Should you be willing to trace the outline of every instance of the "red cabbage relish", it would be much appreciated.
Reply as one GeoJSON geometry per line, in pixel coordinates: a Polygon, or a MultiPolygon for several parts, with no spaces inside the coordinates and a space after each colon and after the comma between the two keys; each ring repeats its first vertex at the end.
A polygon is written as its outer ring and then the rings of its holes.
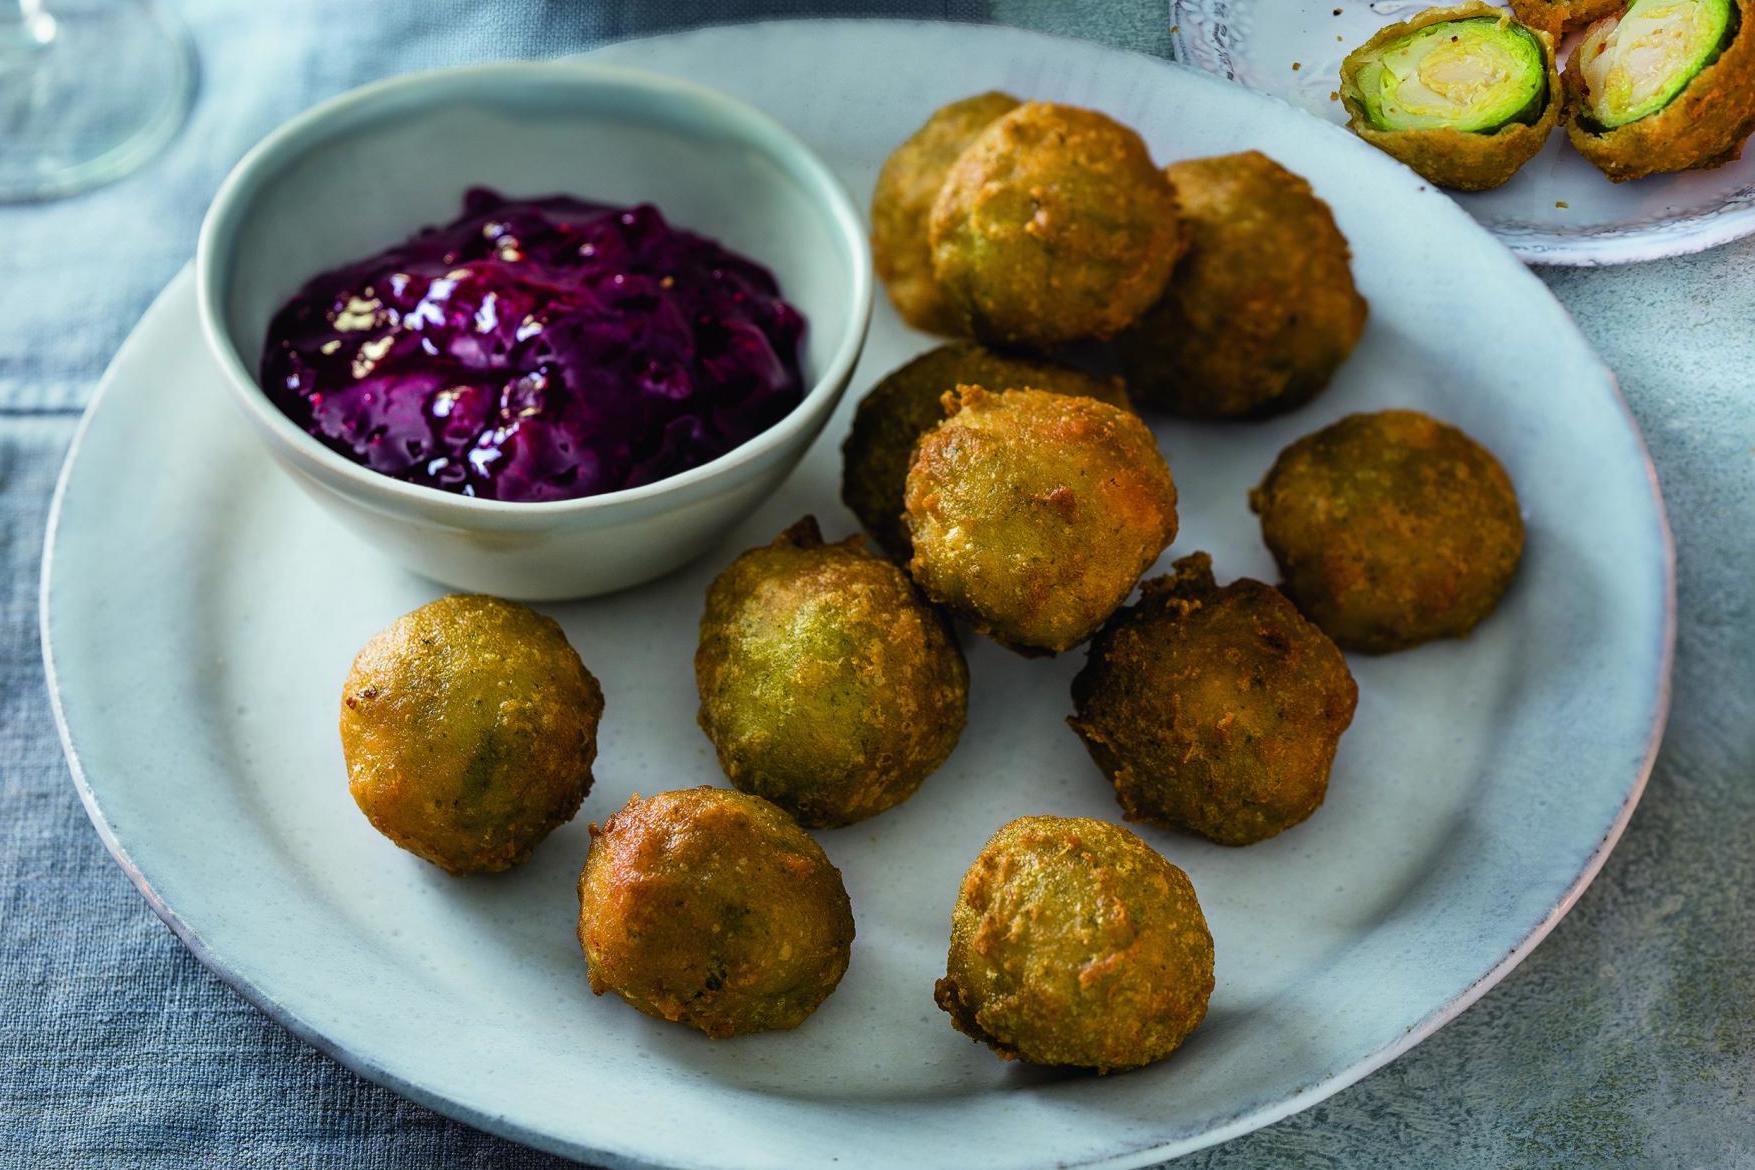
{"type": "Polygon", "coordinates": [[[654,206],[610,207],[561,196],[515,201],[480,187],[467,192],[459,220],[422,230],[402,245],[312,278],[271,320],[261,366],[261,382],[276,405],[309,434],[356,463],[408,482],[481,498],[530,502],[583,497],[654,482],[710,461],[770,428],[800,403],[805,389],[798,355],[806,320],[781,295],[770,271],[706,238],[670,227],[654,206]]]}

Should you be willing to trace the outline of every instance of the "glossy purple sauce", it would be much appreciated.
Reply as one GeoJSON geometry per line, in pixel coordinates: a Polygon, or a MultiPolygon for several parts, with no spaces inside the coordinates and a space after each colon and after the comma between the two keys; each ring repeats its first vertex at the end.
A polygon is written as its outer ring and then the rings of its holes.
{"type": "Polygon", "coordinates": [[[805,323],[765,268],[700,236],[671,228],[650,204],[620,210],[562,196],[516,201],[479,187],[466,193],[462,217],[370,258],[320,274],[276,313],[269,328],[260,377],[273,402],[307,432],[357,463],[398,479],[471,496],[525,502],[582,497],[653,482],[707,462],[768,429],[798,405],[805,393],[798,354],[805,323]]]}

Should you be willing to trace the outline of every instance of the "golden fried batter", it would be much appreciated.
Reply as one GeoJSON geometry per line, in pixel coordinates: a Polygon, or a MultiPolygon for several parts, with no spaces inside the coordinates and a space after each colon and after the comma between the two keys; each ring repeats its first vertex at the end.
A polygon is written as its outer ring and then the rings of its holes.
{"type": "Polygon", "coordinates": [[[1528,30],[1540,45],[1547,76],[1540,108],[1530,120],[1510,120],[1492,130],[1480,132],[1452,128],[1386,129],[1374,124],[1367,108],[1360,82],[1365,69],[1383,49],[1411,33],[1437,24],[1480,17],[1510,20],[1502,10],[1477,0],[1454,7],[1428,9],[1405,21],[1386,26],[1342,62],[1340,96],[1349,116],[1348,129],[1440,186],[1460,191],[1482,191],[1502,186],[1539,152],[1560,120],[1564,104],[1554,36],[1537,27],[1528,30]]]}
{"type": "Polygon", "coordinates": [[[811,827],[841,826],[877,814],[909,798],[952,752],[964,724],[968,669],[946,620],[926,603],[897,565],[866,550],[860,537],[825,545],[814,518],[806,517],[767,546],[743,553],[710,587],[695,661],[702,727],[715,746],[724,772],[739,789],[771,799],[811,827]]]}
{"type": "Polygon", "coordinates": [[[1565,74],[1568,134],[1575,149],[1617,183],[1658,174],[1716,168],[1741,159],[1747,141],[1755,129],[1755,6],[1747,0],[1734,0],[1732,39],[1711,63],[1702,68],[1668,104],[1655,113],[1614,128],[1605,128],[1593,118],[1585,64],[1593,49],[1591,35],[1569,58],[1565,74]]]}
{"type": "Polygon", "coordinates": [[[1103,379],[1052,364],[999,354],[972,343],[954,343],[926,352],[883,378],[860,402],[849,434],[843,445],[842,498],[881,547],[900,562],[911,557],[911,545],[903,518],[905,481],[914,445],[919,437],[944,418],[943,396],[963,383],[999,389],[1033,387],[1064,394],[1088,396],[1128,409],[1128,395],[1119,379],[1103,379]]]}
{"type": "Polygon", "coordinates": [[[1016,97],[991,91],[948,104],[935,112],[928,121],[886,159],[873,192],[871,241],[874,265],[900,315],[909,325],[924,331],[950,335],[966,332],[966,323],[942,296],[934,277],[928,236],[930,211],[950,168],[962,152],[985,127],[1020,104],[1016,97]]]}
{"type": "Polygon", "coordinates": [[[603,694],[555,622],[523,606],[490,596],[443,597],[402,617],[369,640],[356,657],[344,688],[339,725],[352,796],[375,828],[400,846],[454,874],[500,871],[523,861],[549,832],[572,818],[590,787],[603,694]]]}
{"type": "Polygon", "coordinates": [[[1352,278],[1349,247],[1326,204],[1315,196],[1307,182],[1257,151],[1179,163],[1167,169],[1179,195],[1190,238],[1189,252],[1176,267],[1162,301],[1117,340],[1128,381],[1141,401],[1194,419],[1260,416],[1299,407],[1324,389],[1360,339],[1368,309],[1352,278]]]}
{"type": "Polygon", "coordinates": [[[1512,11],[1520,22],[1532,28],[1546,32],[1558,43],[1565,34],[1580,28],[1600,18],[1620,11],[1627,0],[1511,0],[1512,11]]]}
{"type": "Polygon", "coordinates": [[[1128,818],[1186,828],[1224,845],[1240,846],[1266,839],[1306,819],[1323,801],[1339,739],[1352,720],[1358,691],[1341,652],[1275,588],[1245,577],[1221,588],[1215,583],[1208,554],[1197,553],[1176,562],[1174,575],[1145,581],[1140,603],[1118,612],[1092,644],[1087,663],[1072,685],[1076,715],[1068,720],[1111,783],[1128,818]]]}
{"type": "Polygon", "coordinates": [[[1150,430],[1133,413],[1096,400],[1025,389],[994,394],[979,386],[964,386],[945,400],[950,416],[921,438],[905,484],[906,518],[915,553],[908,568],[929,597],[963,615],[996,640],[1021,651],[1061,652],[1087,639],[1117,607],[1174,536],[1177,528],[1175,486],[1150,430]]]}
{"type": "Polygon", "coordinates": [[[1299,608],[1343,648],[1381,654],[1434,639],[1464,636],[1493,610],[1512,580],[1523,549],[1524,529],[1513,484],[1493,455],[1456,428],[1414,411],[1393,410],[1349,416],[1287,447],[1249,501],[1261,518],[1264,539],[1283,573],[1283,589],[1299,608]]]}
{"type": "Polygon", "coordinates": [[[991,838],[964,877],[953,915],[946,976],[937,983],[934,997],[958,1030],[992,1047],[1002,1058],[1107,1071],[1138,1067],[1169,1056],[1204,1018],[1214,983],[1213,940],[1187,875],[1125,828],[1092,819],[1037,816],[1012,820],[991,838]]]}
{"type": "Polygon", "coordinates": [[[756,796],[701,786],[642,798],[636,794],[600,827],[592,826],[592,841],[579,883],[580,908],[578,931],[594,995],[612,991],[644,1014],[688,1025],[714,1038],[799,1026],[833,991],[847,968],[855,926],[841,876],[816,843],[778,807],[756,796]]]}
{"type": "Polygon", "coordinates": [[[953,164],[930,215],[933,272],[946,298],[967,321],[976,337],[996,345],[1041,348],[1087,338],[1109,339],[1156,302],[1185,244],[1175,191],[1136,133],[1094,110],[1044,103],[1026,103],[990,124],[953,164]]]}

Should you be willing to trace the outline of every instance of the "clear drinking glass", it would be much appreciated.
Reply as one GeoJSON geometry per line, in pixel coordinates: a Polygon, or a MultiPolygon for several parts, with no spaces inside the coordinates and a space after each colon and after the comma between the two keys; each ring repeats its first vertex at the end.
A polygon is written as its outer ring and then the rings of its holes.
{"type": "Polygon", "coordinates": [[[188,111],[195,84],[195,58],[183,25],[155,0],[0,0],[0,203],[60,197],[120,178],[157,153],[177,133],[188,111]]]}

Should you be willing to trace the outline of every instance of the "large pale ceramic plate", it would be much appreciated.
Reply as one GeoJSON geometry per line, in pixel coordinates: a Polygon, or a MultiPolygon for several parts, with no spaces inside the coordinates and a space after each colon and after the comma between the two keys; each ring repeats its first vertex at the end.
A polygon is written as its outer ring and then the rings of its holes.
{"type": "MultiPolygon", "coordinates": [[[[1595,266],[1652,260],[1706,250],[1755,233],[1755,154],[1722,168],[1613,184],[1572,148],[1562,128],[1518,175],[1497,191],[1456,194],[1457,201],[1523,259],[1533,264],[1595,266]]],[[[1453,0],[1170,0],[1174,50],[1178,60],[1282,99],[1342,126],[1348,119],[1336,95],[1342,58],[1383,26],[1453,0]]]]}
{"type": "MultiPolygon", "coordinates": [[[[734,554],[811,510],[837,535],[851,526],[836,498],[838,451],[852,399],[782,493],[703,562],[649,589],[553,611],[603,683],[608,698],[597,784],[582,813],[517,873],[452,880],[378,838],[349,801],[335,728],[339,688],[354,651],[377,627],[437,594],[337,528],[275,470],[235,415],[200,344],[189,278],[175,280],[116,359],[70,457],[53,521],[44,586],[44,634],[54,693],[78,787],[108,845],[155,907],[202,959],[277,1019],[354,1068],[438,1109],[523,1141],[613,1165],[733,1168],[1139,1166],[1240,1133],[1300,1109],[1394,1057],[1462,1010],[1542,939],[1597,870],[1638,798],[1664,714],[1671,631],[1669,545],[1651,469],[1611,377],[1543,286],[1450,202],[1350,137],[1241,88],[1159,62],[1017,32],[903,23],[794,23],[714,30],[617,46],[603,57],[672,72],[735,92],[790,122],[862,193],[886,152],[939,103],[988,86],[1099,106],[1140,127],[1162,159],[1260,146],[1311,177],[1353,239],[1373,318],[1363,346],[1333,391],[1294,416],[1263,425],[1159,428],[1184,498],[1178,553],[1210,549],[1223,576],[1272,574],[1244,498],[1282,444],[1348,411],[1394,404],[1421,407],[1462,424],[1504,458],[1528,507],[1529,557],[1502,607],[1472,639],[1354,663],[1363,694],[1324,809],[1282,838],[1236,852],[1155,830],[1147,837],[1193,876],[1217,938],[1217,987],[1208,1019],[1176,1057],[1146,1071],[1100,1079],[1007,1066],[951,1030],[932,1002],[957,881],[985,838],[1010,816],[1044,812],[1116,817],[1112,796],[1062,722],[1079,654],[1032,662],[974,641],[971,723],[954,759],[904,808],[820,839],[845,874],[859,924],[850,975],[798,1031],[717,1044],[589,994],[573,931],[587,820],[604,818],[629,795],[720,779],[695,724],[691,660],[705,583],[734,554]]],[[[858,387],[926,344],[881,309],[858,387]]]]}

